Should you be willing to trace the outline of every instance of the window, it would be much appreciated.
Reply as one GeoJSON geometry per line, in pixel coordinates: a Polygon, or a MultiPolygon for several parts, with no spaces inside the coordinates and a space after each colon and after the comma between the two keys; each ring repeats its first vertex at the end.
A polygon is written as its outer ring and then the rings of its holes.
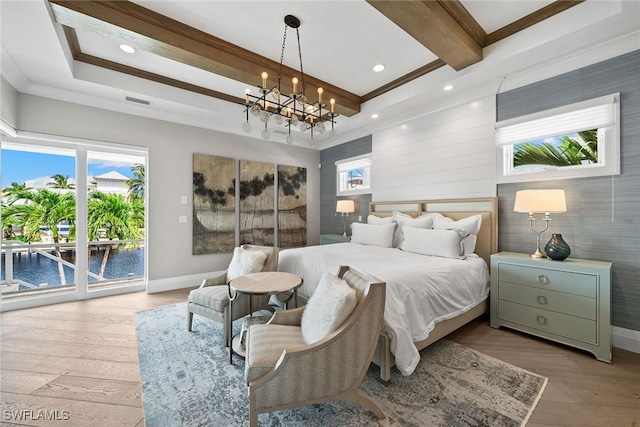
{"type": "Polygon", "coordinates": [[[337,195],[340,196],[358,194],[364,194],[371,193],[370,185],[371,169],[371,154],[367,154],[338,161],[335,163],[336,169],[337,195]]]}
{"type": "Polygon", "coordinates": [[[611,175],[619,174],[619,93],[496,123],[496,131],[498,182],[500,183],[611,175]]]}

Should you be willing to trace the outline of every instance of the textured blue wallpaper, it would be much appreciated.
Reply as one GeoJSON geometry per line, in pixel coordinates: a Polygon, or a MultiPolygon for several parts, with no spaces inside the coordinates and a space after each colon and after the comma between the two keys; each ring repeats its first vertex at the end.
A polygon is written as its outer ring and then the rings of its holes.
{"type": "Polygon", "coordinates": [[[512,212],[516,190],[532,188],[564,188],[567,196],[567,213],[553,215],[549,230],[541,237],[545,244],[553,233],[561,233],[571,247],[571,257],[613,262],[612,301],[612,325],[640,331],[640,49],[606,61],[501,94],[497,95],[497,121],[503,120],[617,92],[621,94],[620,108],[621,124],[621,175],[616,176],[585,178],[498,185],[499,207],[499,250],[529,253],[535,249],[535,236],[529,229],[525,214],[512,212]]]}

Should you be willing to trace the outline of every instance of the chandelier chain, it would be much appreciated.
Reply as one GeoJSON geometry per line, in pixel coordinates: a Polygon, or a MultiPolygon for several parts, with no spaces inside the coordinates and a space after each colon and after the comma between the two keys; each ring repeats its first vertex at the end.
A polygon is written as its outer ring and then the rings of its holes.
{"type": "Polygon", "coordinates": [[[283,63],[285,51],[287,33],[287,29],[288,25],[286,23],[285,25],[281,52],[280,63],[277,77],[278,83],[278,90],[280,90],[281,77],[282,73],[283,63]]]}
{"type": "Polygon", "coordinates": [[[306,86],[305,85],[304,75],[302,59],[301,45],[300,40],[299,34],[299,30],[300,29],[296,28],[297,39],[299,55],[300,63],[301,80],[302,84],[302,95],[305,95],[306,86]]]}

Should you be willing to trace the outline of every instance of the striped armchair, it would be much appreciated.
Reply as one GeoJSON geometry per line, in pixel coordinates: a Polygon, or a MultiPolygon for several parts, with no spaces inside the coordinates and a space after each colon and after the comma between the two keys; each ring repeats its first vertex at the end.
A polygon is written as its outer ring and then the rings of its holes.
{"type": "Polygon", "coordinates": [[[257,426],[259,413],[267,412],[328,401],[342,400],[356,403],[371,411],[379,418],[385,418],[384,413],[369,397],[359,391],[359,387],[370,365],[382,327],[385,302],[385,282],[342,265],[338,275],[356,290],[357,304],[355,309],[339,328],[316,343],[308,345],[303,341],[300,324],[305,307],[284,311],[277,311],[268,324],[251,326],[249,330],[245,366],[245,378],[248,385],[250,420],[250,426],[257,426]]]}
{"type": "MultiPolygon", "coordinates": [[[[223,339],[226,346],[229,341],[228,319],[229,299],[227,269],[213,277],[205,279],[200,287],[191,291],[187,300],[187,330],[192,332],[193,315],[197,314],[222,323],[223,327],[223,339]]],[[[249,305],[249,295],[242,295],[233,305],[233,321],[249,314],[250,305],[254,312],[265,309],[273,311],[269,304],[269,295],[263,295],[253,296],[249,305]]],[[[263,251],[267,256],[265,263],[261,271],[277,271],[279,248],[275,247],[252,245],[242,245],[241,248],[251,251],[263,251]]]]}

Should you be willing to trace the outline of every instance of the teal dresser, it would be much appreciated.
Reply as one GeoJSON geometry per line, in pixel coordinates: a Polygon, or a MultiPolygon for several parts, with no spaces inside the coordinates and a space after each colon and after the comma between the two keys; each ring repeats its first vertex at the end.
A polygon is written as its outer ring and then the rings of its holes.
{"type": "Polygon", "coordinates": [[[611,289],[611,263],[569,258],[563,261],[555,261],[548,259],[535,259],[525,254],[501,252],[491,256],[491,298],[490,323],[493,328],[504,326],[589,351],[595,355],[597,359],[606,362],[611,362],[611,337],[610,310],[611,289]]]}

